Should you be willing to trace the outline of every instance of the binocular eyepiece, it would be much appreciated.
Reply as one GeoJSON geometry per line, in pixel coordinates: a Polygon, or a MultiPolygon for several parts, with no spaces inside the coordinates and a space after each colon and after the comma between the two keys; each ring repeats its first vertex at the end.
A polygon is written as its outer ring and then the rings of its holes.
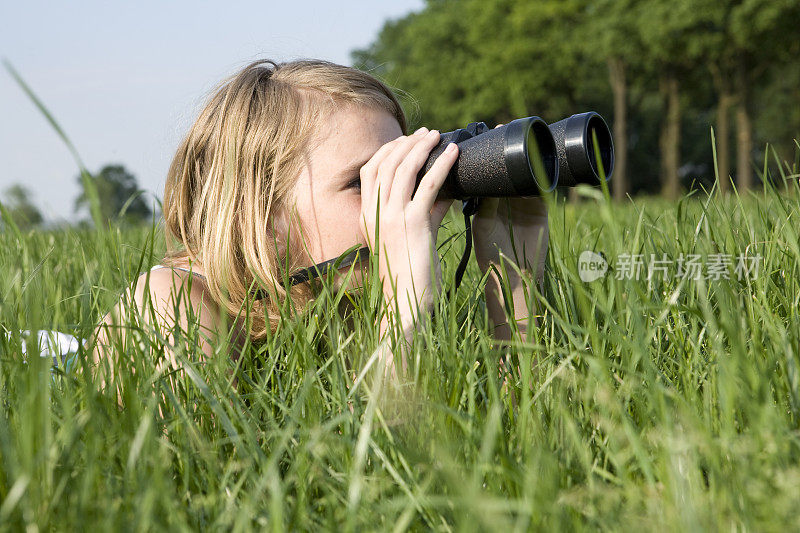
{"type": "Polygon", "coordinates": [[[487,197],[515,197],[534,196],[553,190],[557,185],[574,186],[580,183],[599,184],[602,176],[607,181],[613,172],[614,154],[611,132],[602,117],[593,111],[572,116],[549,125],[536,116],[517,119],[497,128],[489,129],[484,122],[473,122],[466,127],[441,134],[439,143],[432,151],[417,177],[417,184],[450,142],[455,142],[459,148],[459,155],[439,192],[438,199],[461,199],[487,197]],[[595,154],[595,138],[600,158],[595,154]]]}

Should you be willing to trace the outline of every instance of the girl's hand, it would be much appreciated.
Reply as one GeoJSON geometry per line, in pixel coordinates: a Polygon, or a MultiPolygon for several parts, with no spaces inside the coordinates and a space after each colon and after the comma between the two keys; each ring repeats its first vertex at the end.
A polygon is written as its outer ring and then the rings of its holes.
{"type": "MultiPolygon", "coordinates": [[[[400,137],[382,146],[360,170],[362,233],[371,250],[379,255],[379,271],[385,300],[391,311],[397,303],[404,331],[408,334],[416,322],[419,312],[429,312],[441,287],[441,267],[436,248],[437,231],[453,200],[436,200],[437,194],[457,157],[457,148],[444,151],[424,177],[415,193],[416,178],[433,148],[439,143],[439,131],[421,128],[412,135],[400,137]]],[[[384,321],[381,326],[381,337],[388,324],[384,321]]]]}
{"type": "MultiPolygon", "coordinates": [[[[483,198],[472,223],[472,230],[477,261],[482,273],[486,272],[492,264],[499,266],[501,253],[506,262],[511,261],[522,270],[536,275],[536,279],[540,281],[543,274],[548,245],[549,232],[548,227],[547,207],[541,198],[483,198]]],[[[511,268],[508,272],[513,281],[517,281],[516,273],[511,268]]]]}
{"type": "MultiPolygon", "coordinates": [[[[501,253],[506,261],[512,260],[521,270],[535,273],[537,280],[542,280],[549,238],[547,208],[541,197],[533,198],[483,198],[472,223],[472,230],[477,261],[482,273],[486,272],[492,264],[499,266],[501,253]]],[[[512,288],[517,279],[513,270],[508,272],[512,279],[512,288]]]]}

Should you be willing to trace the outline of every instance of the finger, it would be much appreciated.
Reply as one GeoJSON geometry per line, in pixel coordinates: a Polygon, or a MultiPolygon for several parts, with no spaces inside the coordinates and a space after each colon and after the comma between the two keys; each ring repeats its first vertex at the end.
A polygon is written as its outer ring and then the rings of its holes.
{"type": "Polygon", "coordinates": [[[373,217],[369,217],[362,214],[362,217],[359,226],[362,235],[367,244],[367,245],[371,252],[374,252],[376,245],[375,238],[377,227],[377,219],[373,217]]]}
{"type": "Polygon", "coordinates": [[[361,167],[359,171],[361,186],[361,194],[362,200],[371,200],[372,196],[375,192],[375,184],[377,176],[377,169],[383,160],[394,148],[401,141],[407,136],[401,136],[381,146],[369,160],[368,162],[361,167]]]}
{"type": "MultiPolygon", "coordinates": [[[[373,240],[376,236],[380,201],[380,191],[379,168],[387,156],[400,145],[408,140],[410,136],[401,136],[380,147],[367,163],[360,168],[361,193],[361,212],[360,229],[371,250],[375,244],[373,240]]],[[[423,127],[414,132],[419,135],[426,133],[427,129],[423,127]]]]}
{"type": "Polygon", "coordinates": [[[434,205],[431,211],[431,226],[434,230],[438,229],[447,213],[453,203],[454,199],[447,199],[443,200],[437,200],[434,205]]]}
{"type": "Polygon", "coordinates": [[[420,141],[428,132],[427,128],[423,127],[412,135],[400,141],[385,157],[378,167],[376,184],[380,189],[380,195],[381,204],[384,205],[388,202],[389,197],[397,169],[416,143],[420,141]]]}
{"type": "Polygon", "coordinates": [[[496,124],[495,129],[496,129],[504,125],[502,123],[497,125],[496,124]]]}
{"type": "MultiPolygon", "coordinates": [[[[399,145],[410,137],[403,135],[381,146],[361,168],[359,172],[361,187],[361,213],[360,228],[363,236],[371,248],[373,247],[373,237],[376,233],[379,201],[380,185],[378,177],[378,169],[385,158],[399,145]]],[[[424,128],[420,128],[414,134],[425,133],[424,128]]]]}
{"type": "Polygon", "coordinates": [[[391,191],[394,185],[397,168],[414,145],[428,133],[428,129],[424,127],[420,127],[413,135],[409,136],[397,143],[391,151],[386,155],[378,166],[376,185],[380,188],[379,197],[382,205],[387,205],[391,191]]]}
{"type": "Polygon", "coordinates": [[[458,146],[454,143],[449,143],[447,147],[436,160],[428,171],[423,177],[411,202],[415,207],[425,213],[429,213],[433,206],[439,191],[458,156],[458,146]]]}
{"type": "Polygon", "coordinates": [[[423,167],[434,147],[438,145],[441,136],[437,130],[432,130],[417,142],[405,158],[398,167],[395,176],[389,201],[398,203],[399,205],[404,206],[410,202],[416,185],[418,174],[423,167]]]}

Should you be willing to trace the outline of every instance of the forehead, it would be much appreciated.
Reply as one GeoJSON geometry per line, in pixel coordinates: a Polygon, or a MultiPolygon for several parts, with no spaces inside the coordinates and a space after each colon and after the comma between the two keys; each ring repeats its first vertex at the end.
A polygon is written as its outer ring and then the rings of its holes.
{"type": "Polygon", "coordinates": [[[395,139],[403,134],[398,122],[388,111],[360,106],[344,106],[330,113],[324,118],[316,140],[309,154],[314,166],[321,170],[335,171],[358,162],[365,162],[383,145],[395,139]]]}

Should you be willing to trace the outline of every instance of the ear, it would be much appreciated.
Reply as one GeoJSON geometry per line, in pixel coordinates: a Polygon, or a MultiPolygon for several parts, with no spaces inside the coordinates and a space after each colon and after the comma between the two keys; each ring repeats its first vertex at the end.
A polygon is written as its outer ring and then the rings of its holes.
{"type": "Polygon", "coordinates": [[[286,254],[292,254],[288,259],[290,264],[299,265],[304,265],[314,263],[311,257],[308,253],[307,246],[301,221],[295,205],[273,211],[270,217],[270,224],[274,229],[269,230],[271,234],[276,236],[277,249],[281,262],[286,259],[286,254]]]}
{"type": "Polygon", "coordinates": [[[268,222],[267,234],[272,236],[274,239],[274,245],[277,249],[278,257],[284,257],[287,251],[290,224],[288,215],[283,207],[275,210],[269,215],[268,222]]]}

